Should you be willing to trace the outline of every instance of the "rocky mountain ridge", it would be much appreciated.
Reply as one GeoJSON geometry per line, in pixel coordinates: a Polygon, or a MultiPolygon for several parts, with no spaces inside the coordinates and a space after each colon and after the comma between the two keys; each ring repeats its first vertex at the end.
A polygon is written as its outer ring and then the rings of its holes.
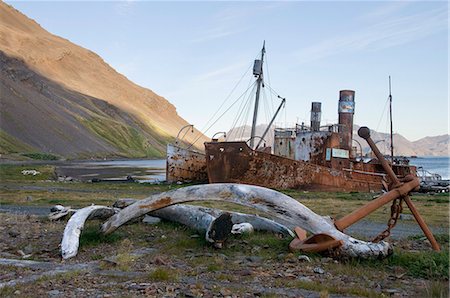
{"type": "MultiPolygon", "coordinates": [[[[188,123],[178,115],[174,106],[164,98],[145,88],[138,86],[116,71],[96,54],[65,39],[51,34],[35,22],[4,2],[0,2],[0,117],[0,153],[19,152],[46,152],[67,157],[79,158],[112,156],[135,157],[161,157],[165,155],[165,145],[175,138],[180,128],[188,123]]],[[[199,136],[199,145],[207,138],[196,130],[194,134],[188,134],[185,139],[189,143],[199,136]]]]}

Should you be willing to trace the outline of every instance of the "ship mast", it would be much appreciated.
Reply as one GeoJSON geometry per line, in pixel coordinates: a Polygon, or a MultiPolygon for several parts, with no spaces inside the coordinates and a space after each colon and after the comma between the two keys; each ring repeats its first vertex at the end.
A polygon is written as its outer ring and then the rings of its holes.
{"type": "Polygon", "coordinates": [[[391,161],[393,165],[394,163],[394,155],[393,136],[393,131],[392,112],[392,104],[391,85],[391,76],[389,76],[389,93],[390,111],[390,138],[391,144],[390,148],[391,152],[391,161]]]}
{"type": "Polygon", "coordinates": [[[256,126],[258,110],[260,93],[261,89],[261,86],[264,87],[263,82],[263,65],[265,50],[265,42],[264,40],[263,45],[261,52],[261,60],[255,60],[254,66],[253,69],[253,73],[257,78],[257,88],[255,101],[255,105],[253,119],[251,131],[250,142],[250,146],[253,150],[254,145],[254,141],[256,130],[256,126]]]}

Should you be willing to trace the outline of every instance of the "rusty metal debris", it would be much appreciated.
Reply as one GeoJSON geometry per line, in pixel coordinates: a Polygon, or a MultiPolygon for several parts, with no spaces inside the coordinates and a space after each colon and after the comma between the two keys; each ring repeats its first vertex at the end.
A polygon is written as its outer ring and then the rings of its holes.
{"type": "Polygon", "coordinates": [[[289,249],[292,251],[300,251],[314,253],[321,253],[327,251],[331,251],[343,245],[343,240],[337,240],[333,237],[327,234],[323,233],[315,234],[308,237],[306,235],[306,231],[300,228],[301,227],[296,227],[294,230],[297,236],[293,239],[289,245],[289,249]]]}
{"type": "Polygon", "coordinates": [[[207,182],[206,163],[205,154],[197,151],[186,149],[174,144],[168,144],[167,147],[166,181],[170,183],[185,182],[207,182]]]}
{"type": "Polygon", "coordinates": [[[418,189],[420,183],[418,177],[409,176],[400,181],[386,160],[376,146],[376,145],[370,137],[370,130],[366,127],[361,127],[358,132],[359,135],[367,141],[372,150],[376,155],[391,181],[388,192],[348,215],[335,222],[336,227],[342,231],[346,228],[374,211],[380,207],[393,200],[393,204],[391,208],[391,217],[388,223],[388,228],[373,240],[375,241],[379,241],[389,236],[391,230],[395,225],[401,210],[401,201],[404,200],[423,232],[430,242],[434,250],[439,251],[440,247],[429,228],[419,213],[409,196],[410,192],[418,189]]]}

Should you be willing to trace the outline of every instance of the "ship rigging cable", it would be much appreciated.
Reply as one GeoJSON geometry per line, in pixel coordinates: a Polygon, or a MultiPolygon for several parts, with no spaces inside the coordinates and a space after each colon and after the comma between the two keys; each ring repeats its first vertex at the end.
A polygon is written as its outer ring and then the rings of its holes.
{"type": "MultiPolygon", "coordinates": [[[[187,148],[188,149],[192,147],[201,137],[203,132],[205,134],[242,98],[245,98],[248,91],[252,89],[246,100],[242,101],[239,107],[237,116],[234,120],[230,131],[235,130],[237,124],[241,124],[240,127],[242,127],[241,138],[242,139],[245,129],[245,125],[249,116],[251,107],[251,95],[255,92],[253,92],[256,87],[257,83],[256,81],[252,83],[250,79],[249,85],[245,91],[218,117],[214,120],[216,116],[222,109],[228,101],[234,92],[241,83],[243,79],[247,74],[251,68],[251,64],[219,107],[202,128],[198,133],[197,137],[194,140],[187,148]]],[[[268,100],[266,95],[265,88],[263,88],[263,100],[267,119],[269,112],[274,110],[273,104],[273,94],[280,98],[282,97],[270,87],[270,75],[269,75],[267,63],[266,64],[266,68],[268,77],[269,85],[265,82],[263,83],[263,87],[268,87],[270,94],[272,100],[268,100]],[[267,102],[270,101],[272,106],[272,110],[270,104],[267,102]]],[[[237,130],[235,134],[236,136],[240,133],[237,130]]],[[[257,56],[261,55],[261,50],[257,56]]],[[[225,138],[227,139],[230,137],[229,135],[225,138]]]]}
{"type": "MultiPolygon", "coordinates": [[[[202,136],[202,132],[205,133],[227,112],[248,90],[252,86],[249,86],[239,98],[220,116],[219,117],[216,121],[209,126],[209,128],[208,125],[214,118],[230,98],[233,93],[247,74],[252,67],[251,63],[244,73],[224,100],[219,107],[205,124],[198,132],[197,138],[189,145],[187,149],[191,148],[201,137],[202,136]],[[206,126],[207,128],[205,131],[206,126]]],[[[261,54],[261,50],[256,57],[255,58],[259,56],[261,54]]]]}
{"type": "MultiPolygon", "coordinates": [[[[245,90],[243,94],[236,99],[218,118],[204,131],[205,133],[223,117],[238,101],[243,97],[252,86],[251,86],[245,90]]],[[[195,140],[187,149],[191,148],[200,138],[201,137],[201,133],[195,140]]]]}

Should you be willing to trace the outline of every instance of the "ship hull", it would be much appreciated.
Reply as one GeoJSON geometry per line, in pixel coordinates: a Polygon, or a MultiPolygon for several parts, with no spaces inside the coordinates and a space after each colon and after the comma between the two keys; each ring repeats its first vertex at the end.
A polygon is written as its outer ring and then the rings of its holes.
{"type": "Polygon", "coordinates": [[[168,183],[187,182],[197,182],[199,183],[208,181],[207,175],[205,154],[196,151],[185,149],[173,144],[168,144],[167,147],[166,170],[166,180],[168,183]]]}
{"type": "Polygon", "coordinates": [[[206,160],[209,183],[240,183],[257,185],[277,189],[295,189],[312,190],[335,191],[352,191],[371,192],[380,191],[383,187],[382,181],[385,174],[352,169],[336,169],[318,165],[308,162],[295,160],[275,155],[269,153],[252,150],[245,142],[212,142],[210,143],[205,143],[206,160]]]}

